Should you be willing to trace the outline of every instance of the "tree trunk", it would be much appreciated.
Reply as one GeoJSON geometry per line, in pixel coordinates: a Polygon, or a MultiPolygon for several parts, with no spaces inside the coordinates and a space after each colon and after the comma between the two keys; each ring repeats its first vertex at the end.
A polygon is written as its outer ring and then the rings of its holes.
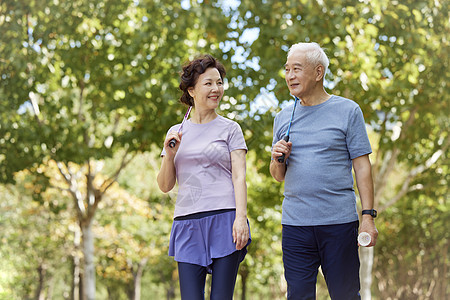
{"type": "Polygon", "coordinates": [[[249,273],[248,265],[245,262],[241,264],[239,268],[239,274],[241,278],[242,287],[241,288],[241,300],[245,300],[246,299],[247,281],[249,273]]]}
{"type": "Polygon", "coordinates": [[[166,295],[167,299],[168,300],[174,299],[175,297],[175,288],[173,282],[173,280],[171,280],[169,284],[169,287],[168,287],[166,295]]]}
{"type": "Polygon", "coordinates": [[[447,291],[448,279],[447,280],[448,274],[448,268],[447,259],[448,253],[449,243],[448,241],[442,249],[442,263],[443,261],[442,268],[442,272],[441,274],[442,280],[438,280],[438,287],[436,292],[437,296],[436,299],[449,299],[449,295],[447,295],[447,291]]]}
{"type": "Polygon", "coordinates": [[[55,281],[53,276],[48,282],[48,286],[46,295],[45,299],[48,300],[52,300],[53,298],[53,294],[55,285],[55,281]]]}
{"type": "Polygon", "coordinates": [[[92,218],[81,225],[84,262],[84,271],[83,282],[84,280],[83,289],[83,300],[95,300],[95,276],[94,253],[94,238],[92,230],[92,218]]]}
{"type": "Polygon", "coordinates": [[[244,277],[241,273],[241,277],[242,285],[241,296],[241,300],[246,300],[246,298],[247,278],[248,274],[246,272],[244,277]]]}
{"type": "Polygon", "coordinates": [[[42,300],[44,296],[42,293],[44,284],[44,281],[45,271],[41,263],[37,269],[39,281],[38,279],[38,286],[36,289],[35,295],[34,299],[38,300],[42,300]]]}
{"type": "Polygon", "coordinates": [[[360,260],[361,264],[360,268],[361,290],[361,300],[371,300],[371,295],[372,273],[373,259],[374,251],[374,247],[360,247],[360,260]]]}
{"type": "Polygon", "coordinates": [[[126,286],[126,293],[129,300],[134,300],[135,298],[135,294],[136,292],[134,288],[134,283],[133,281],[133,286],[131,286],[131,284],[126,286]]]}
{"type": "Polygon", "coordinates": [[[132,300],[140,300],[141,296],[141,285],[143,273],[143,271],[148,261],[148,257],[145,258],[144,257],[138,265],[138,268],[136,272],[136,274],[134,274],[134,299],[132,300]]]}
{"type": "Polygon", "coordinates": [[[80,273],[80,262],[81,260],[79,255],[78,255],[80,247],[80,243],[81,237],[80,230],[76,230],[79,228],[77,228],[74,233],[74,249],[75,249],[73,257],[72,256],[73,261],[73,265],[72,276],[73,274],[72,283],[72,292],[71,299],[74,300],[80,300],[80,278],[81,280],[80,273]]]}

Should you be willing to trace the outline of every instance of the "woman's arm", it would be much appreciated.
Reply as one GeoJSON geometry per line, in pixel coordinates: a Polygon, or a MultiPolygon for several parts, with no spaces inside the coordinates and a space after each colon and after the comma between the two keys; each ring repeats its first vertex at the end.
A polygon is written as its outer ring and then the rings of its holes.
{"type": "Polygon", "coordinates": [[[182,133],[172,132],[167,135],[164,144],[166,155],[162,157],[162,161],[160,170],[158,174],[157,179],[158,185],[161,191],[165,193],[169,192],[175,186],[176,180],[176,170],[175,166],[174,161],[175,156],[180,144],[182,133]],[[169,143],[172,138],[176,138],[177,142],[174,148],[169,147],[169,143]]]}
{"type": "Polygon", "coordinates": [[[240,149],[231,152],[232,176],[232,180],[234,188],[235,193],[236,209],[236,216],[233,227],[233,239],[236,244],[236,249],[239,250],[243,248],[247,244],[249,237],[249,230],[247,222],[247,196],[246,173],[246,150],[240,149]]]}
{"type": "Polygon", "coordinates": [[[167,158],[167,156],[163,156],[162,159],[161,167],[159,172],[157,178],[158,185],[161,191],[165,193],[169,192],[174,186],[176,182],[176,171],[173,157],[171,158],[167,158]]]}

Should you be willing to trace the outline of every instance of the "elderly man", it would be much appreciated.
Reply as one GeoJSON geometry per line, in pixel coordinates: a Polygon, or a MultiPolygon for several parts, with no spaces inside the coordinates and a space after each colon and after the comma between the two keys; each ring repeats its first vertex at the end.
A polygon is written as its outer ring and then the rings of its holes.
{"type": "Polygon", "coordinates": [[[317,43],[297,43],[290,48],[285,66],[285,79],[291,94],[300,100],[299,105],[290,105],[277,114],[274,121],[272,152],[272,160],[270,166],[271,175],[279,182],[285,181],[285,187],[282,211],[282,234],[283,260],[288,288],[288,299],[315,299],[316,284],[319,265],[321,266],[331,298],[345,300],[360,299],[359,261],[357,241],[359,222],[353,185],[352,166],[355,173],[355,178],[361,201],[362,211],[360,231],[369,233],[371,240],[369,247],[375,245],[378,233],[374,221],[377,212],[373,209],[374,202],[373,185],[369,155],[372,151],[367,134],[361,108],[353,101],[339,96],[327,94],[323,85],[324,77],[329,64],[327,56],[317,43]],[[291,117],[290,142],[284,139],[291,117]]]}

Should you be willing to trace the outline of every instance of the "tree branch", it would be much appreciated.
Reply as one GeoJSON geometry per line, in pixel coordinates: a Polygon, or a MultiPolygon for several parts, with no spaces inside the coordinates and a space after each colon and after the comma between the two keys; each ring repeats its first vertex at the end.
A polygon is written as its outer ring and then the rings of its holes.
{"type": "Polygon", "coordinates": [[[95,204],[95,188],[93,185],[93,179],[95,178],[95,174],[92,171],[91,166],[91,162],[89,158],[87,161],[88,171],[86,175],[86,183],[87,181],[86,188],[86,192],[88,203],[88,208],[95,204]]]}
{"type": "Polygon", "coordinates": [[[450,144],[450,138],[447,138],[445,143],[442,148],[438,150],[423,164],[419,165],[411,170],[404,181],[400,190],[395,196],[381,207],[379,209],[380,213],[389,207],[394,204],[409,192],[415,190],[409,186],[411,181],[418,175],[422,173],[431,167],[442,155],[442,154],[446,152],[450,144]]]}
{"type": "Polygon", "coordinates": [[[79,102],[78,119],[80,121],[85,121],[83,120],[82,119],[82,114],[83,100],[83,96],[85,85],[84,80],[80,79],[82,80],[79,80],[80,91],[79,96],[79,102]]]}
{"type": "Polygon", "coordinates": [[[70,185],[71,181],[71,177],[69,173],[67,173],[62,169],[66,166],[61,162],[56,162],[57,168],[58,166],[59,171],[68,184],[70,185]]]}
{"type": "Polygon", "coordinates": [[[65,179],[67,184],[68,184],[69,188],[68,190],[73,197],[75,203],[75,207],[77,207],[77,211],[79,215],[80,220],[81,220],[83,215],[85,215],[86,211],[85,207],[84,206],[83,198],[79,190],[78,189],[78,185],[76,179],[70,170],[69,166],[65,166],[62,162],[56,162],[57,166],[59,170],[59,171],[65,179]],[[67,170],[67,172],[64,171],[64,166],[67,170]]]}
{"type": "MultiPolygon", "coordinates": [[[[375,202],[378,203],[384,193],[386,187],[386,183],[389,176],[394,169],[397,162],[397,158],[400,153],[398,147],[394,146],[392,152],[387,152],[384,158],[382,163],[381,168],[375,177],[374,187],[375,195],[375,202]]],[[[403,140],[405,137],[407,129],[413,124],[416,118],[415,115],[418,109],[418,106],[414,106],[410,111],[407,121],[403,123],[400,134],[398,140],[403,140]]]]}
{"type": "Polygon", "coordinates": [[[54,185],[50,185],[49,187],[55,189],[56,189],[62,192],[67,192],[71,193],[70,189],[66,188],[59,187],[54,185]]]}
{"type": "Polygon", "coordinates": [[[129,152],[127,148],[122,158],[120,166],[118,167],[116,171],[111,177],[104,181],[99,190],[99,192],[103,195],[112,185],[117,179],[122,170],[134,159],[135,155],[128,159],[127,158],[129,152]]]}
{"type": "MultiPolygon", "coordinates": [[[[373,167],[374,176],[375,180],[377,178],[380,171],[379,169],[381,168],[382,162],[380,164],[380,162],[382,158],[382,151],[377,151],[374,168],[373,167]]],[[[385,117],[382,123],[381,128],[379,135],[378,149],[381,149],[382,147],[383,140],[382,138],[385,134],[386,130],[386,126],[387,118],[385,114],[385,117]]],[[[374,185],[376,186],[377,184],[375,183],[374,185]]]]}
{"type": "Polygon", "coordinates": [[[391,151],[387,152],[383,160],[381,168],[376,178],[374,185],[375,195],[374,194],[375,201],[379,201],[377,200],[380,199],[383,194],[386,187],[386,184],[389,174],[394,170],[399,152],[398,148],[395,148],[391,151]]]}

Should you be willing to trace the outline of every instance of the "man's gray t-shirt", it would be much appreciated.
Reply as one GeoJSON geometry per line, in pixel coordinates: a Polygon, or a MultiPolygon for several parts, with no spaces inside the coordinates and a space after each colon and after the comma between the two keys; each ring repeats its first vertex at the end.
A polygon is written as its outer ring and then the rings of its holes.
{"type": "MultiPolygon", "coordinates": [[[[341,97],[333,95],[330,99],[318,105],[312,106],[303,106],[298,103],[296,109],[290,131],[290,140],[293,144],[291,153],[286,162],[285,188],[282,209],[282,224],[298,226],[311,226],[349,223],[358,219],[355,193],[353,188],[352,159],[372,152],[365,126],[363,115],[361,109],[354,101],[341,97]]],[[[284,137],[287,130],[294,105],[290,105],[277,114],[274,121],[274,134],[272,146],[284,137]]]]}

